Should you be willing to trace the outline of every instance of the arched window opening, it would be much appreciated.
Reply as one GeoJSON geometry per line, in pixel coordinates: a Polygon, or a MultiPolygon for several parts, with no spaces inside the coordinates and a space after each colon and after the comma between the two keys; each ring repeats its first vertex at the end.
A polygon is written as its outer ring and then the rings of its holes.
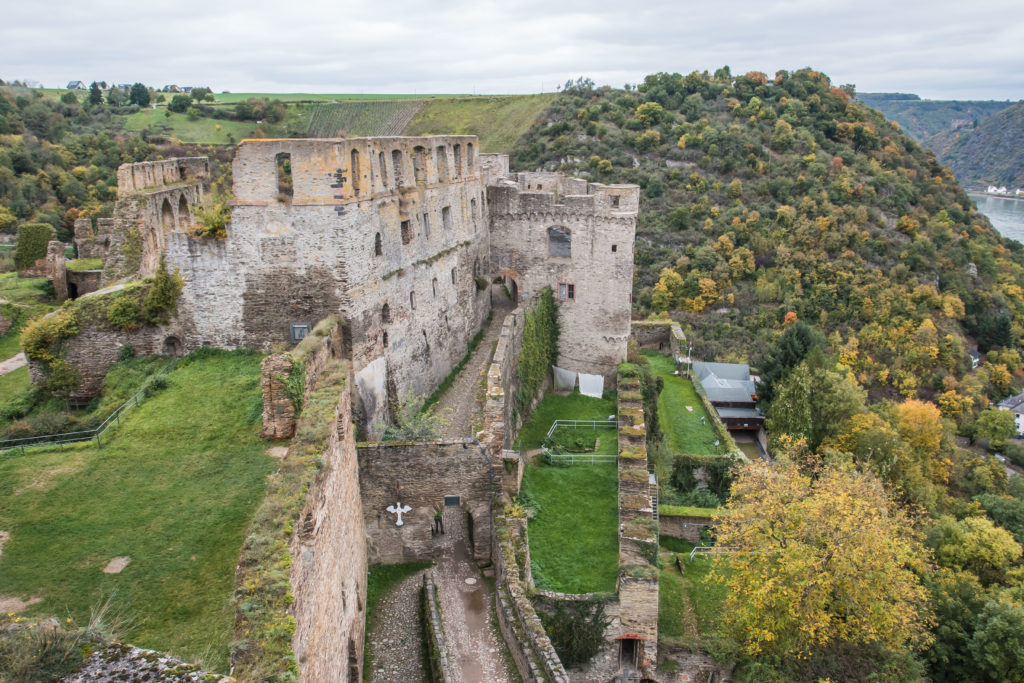
{"type": "Polygon", "coordinates": [[[553,227],[548,229],[549,258],[571,258],[571,236],[567,229],[553,227]]]}
{"type": "Polygon", "coordinates": [[[358,193],[360,186],[359,152],[355,149],[352,149],[350,155],[350,172],[352,189],[354,193],[358,193]]]}
{"type": "Polygon", "coordinates": [[[427,183],[427,151],[423,146],[416,146],[413,150],[414,175],[416,185],[423,185],[427,183]]]}
{"type": "Polygon", "coordinates": [[[449,180],[447,148],[442,145],[436,148],[436,160],[438,180],[441,182],[445,182],[449,180]]]}
{"type": "Polygon", "coordinates": [[[432,279],[432,292],[434,297],[436,297],[438,292],[438,281],[436,277],[432,279]]]}
{"type": "Polygon", "coordinates": [[[410,309],[415,310],[416,306],[415,301],[415,292],[410,291],[409,297],[410,309]]]}
{"type": "Polygon", "coordinates": [[[280,153],[276,155],[277,180],[278,190],[278,201],[285,203],[290,203],[293,197],[293,179],[291,161],[291,157],[289,153],[280,153]]]}
{"type": "Polygon", "coordinates": [[[163,354],[168,356],[175,357],[179,355],[181,348],[181,344],[178,338],[174,336],[168,336],[163,343],[163,354]]]}
{"type": "Polygon", "coordinates": [[[474,146],[472,143],[468,143],[466,148],[467,152],[466,164],[467,172],[472,173],[475,160],[474,153],[474,146]]]}
{"type": "Polygon", "coordinates": [[[454,174],[456,178],[460,178],[462,174],[461,157],[461,145],[457,144],[453,146],[454,160],[454,174]]]}
{"type": "Polygon", "coordinates": [[[161,223],[164,230],[166,232],[172,231],[175,226],[175,220],[173,210],[169,199],[165,198],[161,208],[161,223]]]}
{"type": "Polygon", "coordinates": [[[401,150],[396,149],[392,151],[392,168],[395,186],[398,187],[403,184],[402,168],[403,166],[401,150]]]}
{"type": "Polygon", "coordinates": [[[374,252],[375,256],[382,256],[382,240],[381,233],[377,232],[375,235],[374,244],[374,252]]]}
{"type": "Polygon", "coordinates": [[[381,181],[381,185],[386,189],[388,186],[388,179],[386,167],[386,160],[384,152],[382,150],[378,156],[378,164],[379,168],[378,170],[381,181]]]}
{"type": "Polygon", "coordinates": [[[391,323],[391,317],[389,305],[386,303],[382,305],[381,313],[381,317],[382,323],[391,323]]]}
{"type": "Polygon", "coordinates": [[[181,195],[179,199],[178,214],[179,227],[184,230],[191,224],[191,218],[187,202],[185,196],[181,195]]]}

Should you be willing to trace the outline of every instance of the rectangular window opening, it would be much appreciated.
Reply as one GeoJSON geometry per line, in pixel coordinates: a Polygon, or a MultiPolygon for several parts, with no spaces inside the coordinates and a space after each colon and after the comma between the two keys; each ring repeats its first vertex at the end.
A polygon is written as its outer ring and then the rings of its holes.
{"type": "Polygon", "coordinates": [[[411,221],[407,220],[403,220],[401,223],[401,239],[403,244],[409,244],[412,238],[411,221]]]}
{"type": "Polygon", "coordinates": [[[575,288],[574,284],[568,283],[559,283],[558,288],[558,295],[560,300],[567,301],[571,301],[575,299],[575,288]]]}

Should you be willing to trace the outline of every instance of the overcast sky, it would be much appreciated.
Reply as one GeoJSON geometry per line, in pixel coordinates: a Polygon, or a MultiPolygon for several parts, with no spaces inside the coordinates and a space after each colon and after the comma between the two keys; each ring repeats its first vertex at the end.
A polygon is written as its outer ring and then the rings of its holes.
{"type": "Polygon", "coordinates": [[[238,92],[523,93],[553,90],[556,84],[583,75],[617,87],[659,70],[684,73],[729,65],[734,73],[812,67],[827,73],[836,84],[854,83],[860,92],[903,91],[934,99],[1024,99],[1024,12],[1020,0],[910,2],[906,0],[822,0],[703,2],[688,0],[476,0],[333,0],[280,0],[276,2],[229,0],[92,0],[69,2],[10,0],[0,12],[0,79],[34,79],[49,87],[62,87],[70,80],[199,85],[238,92]]]}

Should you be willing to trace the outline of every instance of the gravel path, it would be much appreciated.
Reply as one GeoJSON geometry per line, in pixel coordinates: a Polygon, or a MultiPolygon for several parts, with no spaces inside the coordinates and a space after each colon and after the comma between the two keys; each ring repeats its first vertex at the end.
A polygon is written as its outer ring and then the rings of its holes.
{"type": "Polygon", "coordinates": [[[473,423],[482,408],[479,398],[479,386],[481,375],[489,367],[495,342],[500,335],[504,318],[514,307],[501,288],[492,285],[492,318],[480,342],[454,382],[439,400],[437,406],[438,414],[447,415],[450,421],[448,426],[443,431],[442,437],[452,439],[473,436],[473,423]]]}
{"type": "Polygon", "coordinates": [[[435,542],[436,567],[434,571],[441,611],[442,624],[448,648],[448,657],[454,680],[470,683],[484,682],[491,683],[511,682],[517,680],[509,669],[504,652],[505,644],[492,618],[494,595],[489,583],[483,581],[479,569],[470,557],[466,541],[466,517],[464,511],[456,507],[446,507],[443,514],[445,531],[435,542]]]}
{"type": "Polygon", "coordinates": [[[24,352],[20,352],[7,360],[0,361],[0,377],[26,365],[27,363],[27,359],[24,352]]]}
{"type": "Polygon", "coordinates": [[[421,571],[398,582],[378,603],[372,630],[369,636],[373,661],[363,664],[369,672],[368,680],[372,683],[417,682],[428,681],[423,667],[422,638],[419,614],[419,593],[423,580],[421,571]]]}

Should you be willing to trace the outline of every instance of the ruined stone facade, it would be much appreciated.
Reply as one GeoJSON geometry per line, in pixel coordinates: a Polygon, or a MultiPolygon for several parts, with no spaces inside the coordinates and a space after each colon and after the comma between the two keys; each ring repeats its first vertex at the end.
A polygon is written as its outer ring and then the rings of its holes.
{"type": "Polygon", "coordinates": [[[503,277],[514,297],[528,297],[550,285],[560,303],[559,365],[571,371],[605,375],[606,384],[614,383],[616,366],[624,360],[630,325],[634,237],[640,189],[633,185],[602,185],[553,173],[521,173],[503,177],[487,189],[491,216],[492,268],[503,277]]]}

